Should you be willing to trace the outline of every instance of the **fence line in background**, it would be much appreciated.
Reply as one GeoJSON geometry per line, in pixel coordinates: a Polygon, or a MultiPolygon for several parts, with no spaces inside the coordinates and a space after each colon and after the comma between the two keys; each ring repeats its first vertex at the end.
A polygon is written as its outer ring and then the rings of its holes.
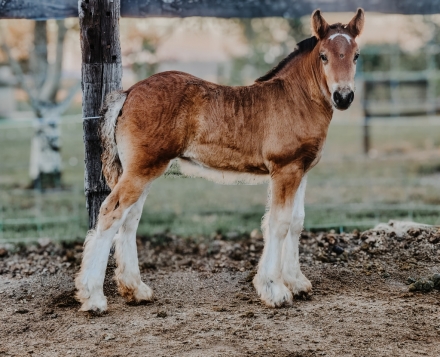
{"type": "MultiPolygon", "coordinates": [[[[440,212],[440,204],[420,204],[406,203],[411,201],[410,191],[415,188],[437,188],[440,184],[440,180],[436,181],[434,176],[429,178],[425,177],[390,176],[385,178],[375,177],[358,177],[350,178],[337,176],[338,169],[344,165],[354,162],[369,163],[401,163],[411,158],[414,153],[382,156],[375,158],[369,158],[361,154],[361,143],[359,142],[359,153],[353,152],[346,154],[331,154],[336,140],[328,148],[329,152],[324,154],[320,167],[324,164],[336,165],[332,177],[315,177],[310,174],[308,191],[320,189],[325,193],[329,192],[335,196],[331,198],[332,203],[306,203],[306,215],[305,228],[314,230],[325,229],[345,230],[356,227],[372,227],[394,212],[401,218],[411,220],[423,214],[430,217],[431,223],[437,223],[436,212],[440,212]],[[379,188],[387,191],[398,185],[404,190],[399,198],[406,202],[404,203],[374,202],[382,197],[373,197],[372,193],[379,188]],[[368,202],[360,203],[344,202],[343,189],[355,189],[365,188],[364,199],[368,202]]],[[[0,194],[0,243],[12,242],[28,242],[47,237],[49,231],[51,238],[68,240],[82,237],[86,229],[86,223],[82,231],[78,231],[83,224],[82,220],[85,215],[83,187],[77,186],[67,192],[63,191],[50,193],[61,200],[64,194],[75,195],[78,199],[71,202],[71,212],[49,215],[43,214],[42,199],[46,197],[37,192],[26,190],[14,190],[0,194]],[[31,202],[28,210],[17,211],[15,216],[6,215],[7,210],[6,203],[14,195],[26,195],[31,202]],[[16,228],[24,233],[21,236],[7,233],[16,228]],[[56,232],[48,230],[47,226],[60,226],[56,232]]],[[[437,129],[440,124],[440,115],[416,119],[379,118],[370,124],[371,127],[388,127],[394,129],[399,127],[420,128],[436,128],[427,133],[440,141],[440,133],[437,129]]],[[[0,121],[0,139],[5,142],[25,142],[29,137],[30,131],[21,135],[10,136],[9,130],[29,128],[33,126],[32,118],[19,121],[0,121]]],[[[27,173],[28,161],[0,162],[0,171],[7,172],[12,168],[26,169],[27,173]]],[[[343,132],[344,128],[359,128],[360,139],[363,123],[358,122],[334,121],[332,127],[343,132]]],[[[62,117],[61,124],[81,125],[82,121],[80,114],[62,117]]],[[[75,167],[76,172],[82,168],[81,164],[75,167]]],[[[148,218],[148,209],[143,217],[148,218]]],[[[218,215],[227,214],[219,211],[218,215]]]]}

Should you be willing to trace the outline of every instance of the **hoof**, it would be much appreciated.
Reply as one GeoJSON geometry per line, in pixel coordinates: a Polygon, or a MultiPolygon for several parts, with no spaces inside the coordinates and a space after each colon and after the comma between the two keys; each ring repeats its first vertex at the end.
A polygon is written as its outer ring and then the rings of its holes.
{"type": "Polygon", "coordinates": [[[253,281],[255,287],[261,299],[267,306],[272,307],[278,307],[292,304],[292,293],[280,280],[276,280],[268,278],[260,278],[257,274],[253,281]]]}
{"type": "Polygon", "coordinates": [[[153,300],[154,296],[153,290],[147,285],[142,282],[135,291],[134,294],[134,299],[138,302],[145,301],[149,301],[153,300]]]}
{"type": "Polygon", "coordinates": [[[101,296],[91,297],[82,301],[82,305],[79,311],[86,311],[94,313],[99,315],[107,311],[107,300],[104,295],[101,296]]]}
{"type": "Polygon", "coordinates": [[[121,296],[122,296],[128,301],[126,302],[131,302],[138,303],[146,301],[151,301],[154,299],[154,295],[153,291],[149,286],[142,282],[136,287],[129,287],[124,285],[120,283],[118,285],[118,290],[121,296]]]}
{"type": "Polygon", "coordinates": [[[290,279],[284,278],[284,283],[289,290],[296,296],[301,297],[308,297],[312,290],[312,285],[310,281],[301,273],[299,274],[297,278],[293,279],[289,278],[290,279]]]}

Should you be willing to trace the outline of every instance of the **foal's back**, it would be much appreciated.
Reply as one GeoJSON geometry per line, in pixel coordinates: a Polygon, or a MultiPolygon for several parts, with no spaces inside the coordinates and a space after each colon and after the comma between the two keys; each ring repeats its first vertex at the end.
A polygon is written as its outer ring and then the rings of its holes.
{"type": "MultiPolygon", "coordinates": [[[[178,157],[224,171],[234,171],[264,174],[268,172],[264,162],[264,148],[263,144],[270,133],[270,121],[277,111],[282,100],[282,84],[279,80],[264,84],[257,83],[251,86],[231,87],[214,84],[182,72],[173,71],[160,73],[136,84],[127,91],[127,98],[117,125],[116,133],[119,151],[124,145],[124,141],[141,149],[136,151],[135,163],[168,160],[178,157]],[[279,98],[277,102],[270,100],[271,96],[279,98]],[[143,158],[138,157],[142,153],[143,158]]],[[[127,153],[126,159],[130,159],[127,153]]]]}

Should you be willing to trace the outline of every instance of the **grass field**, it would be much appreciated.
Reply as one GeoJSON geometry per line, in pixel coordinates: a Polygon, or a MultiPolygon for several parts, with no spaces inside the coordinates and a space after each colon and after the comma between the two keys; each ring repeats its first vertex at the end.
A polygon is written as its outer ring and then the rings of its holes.
{"type": "MultiPolygon", "coordinates": [[[[396,218],[407,218],[429,223],[440,223],[438,212],[440,203],[440,118],[423,119],[415,118],[400,121],[376,120],[372,126],[372,150],[369,157],[362,154],[362,128],[358,125],[335,122],[331,125],[323,158],[310,174],[306,200],[306,227],[310,229],[340,229],[367,228],[376,222],[396,218]]],[[[63,119],[62,128],[63,184],[65,189],[43,194],[24,189],[29,184],[28,167],[30,143],[33,130],[29,123],[20,124],[7,122],[0,123],[0,239],[14,239],[49,237],[55,239],[72,239],[84,236],[87,227],[83,188],[84,157],[82,137],[82,127],[79,117],[63,119]]],[[[187,236],[210,235],[217,231],[233,236],[259,227],[265,209],[266,195],[266,186],[222,186],[200,179],[162,177],[155,182],[146,203],[139,233],[150,234],[168,231],[187,236]]]]}

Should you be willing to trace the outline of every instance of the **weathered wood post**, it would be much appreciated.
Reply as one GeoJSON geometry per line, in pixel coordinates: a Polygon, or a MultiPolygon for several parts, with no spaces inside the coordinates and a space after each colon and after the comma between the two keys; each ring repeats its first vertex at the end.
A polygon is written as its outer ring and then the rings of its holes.
{"type": "Polygon", "coordinates": [[[122,73],[121,56],[119,35],[120,0],[78,0],[82,57],[83,122],[85,151],[85,184],[86,204],[89,216],[89,228],[95,228],[100,206],[110,191],[102,174],[101,165],[101,156],[102,150],[98,134],[100,108],[107,94],[112,91],[122,88],[121,81],[122,73]]]}

